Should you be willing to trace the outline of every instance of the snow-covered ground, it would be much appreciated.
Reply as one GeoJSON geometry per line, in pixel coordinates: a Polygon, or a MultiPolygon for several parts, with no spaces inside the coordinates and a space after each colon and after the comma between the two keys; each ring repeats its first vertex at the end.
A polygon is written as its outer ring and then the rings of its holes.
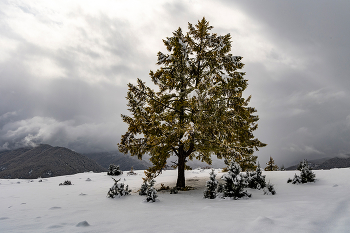
{"type": "MultiPolygon", "coordinates": [[[[140,171],[136,171],[139,175],[127,176],[125,171],[120,177],[133,191],[131,196],[112,199],[105,196],[114,183],[112,179],[104,173],[86,173],[43,179],[42,183],[37,180],[0,179],[0,232],[175,232],[270,232],[312,232],[316,233],[325,232],[350,232],[350,168],[315,171],[317,182],[299,185],[287,184],[287,178],[293,178],[295,171],[286,171],[264,172],[268,181],[275,185],[276,195],[264,195],[262,190],[248,190],[253,196],[249,199],[234,200],[224,199],[203,199],[203,194],[205,183],[209,178],[209,170],[198,170],[186,171],[187,184],[197,189],[172,195],[168,192],[158,192],[158,201],[154,203],[148,203],[144,201],[145,197],[139,196],[136,191],[140,188],[144,174],[140,171]],[[70,180],[73,185],[67,186],[58,186],[66,180],[70,180]]],[[[156,178],[156,188],[160,187],[160,183],[171,186],[175,185],[177,170],[168,170],[156,178]]],[[[217,179],[224,175],[217,169],[217,179]]]]}

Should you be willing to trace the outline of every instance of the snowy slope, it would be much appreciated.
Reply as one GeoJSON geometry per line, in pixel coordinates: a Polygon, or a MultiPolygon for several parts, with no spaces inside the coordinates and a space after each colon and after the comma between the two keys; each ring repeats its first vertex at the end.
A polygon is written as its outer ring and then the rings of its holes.
{"type": "MultiPolygon", "coordinates": [[[[134,176],[121,175],[122,180],[134,191],[131,196],[112,199],[106,197],[107,192],[114,182],[106,173],[86,173],[43,179],[43,183],[36,180],[0,180],[0,232],[182,232],[316,232],[350,232],[350,183],[348,179],[350,172],[349,168],[339,169],[314,171],[318,182],[299,185],[287,184],[287,179],[294,176],[295,171],[286,171],[262,172],[274,185],[278,195],[264,195],[261,190],[247,190],[252,194],[252,198],[239,200],[217,199],[211,200],[203,198],[205,181],[209,179],[209,170],[198,170],[186,171],[187,184],[197,188],[194,190],[172,195],[167,192],[158,192],[159,201],[152,203],[145,202],[143,197],[136,193],[142,183],[143,171],[135,171],[139,174],[134,176]],[[58,186],[66,180],[70,180],[75,185],[67,186],[58,186]]],[[[162,182],[166,185],[174,186],[176,179],[176,170],[168,170],[156,179],[158,188],[162,182]]],[[[221,170],[216,170],[218,179],[222,176],[221,170]]]]}

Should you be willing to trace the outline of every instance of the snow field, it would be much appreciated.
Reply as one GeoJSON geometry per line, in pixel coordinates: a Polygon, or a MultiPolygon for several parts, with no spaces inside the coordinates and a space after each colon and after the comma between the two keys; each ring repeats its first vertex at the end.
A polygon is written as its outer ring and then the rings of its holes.
{"type": "MultiPolygon", "coordinates": [[[[44,181],[13,179],[14,180],[0,179],[0,232],[154,232],[274,232],[349,232],[350,226],[350,183],[348,179],[350,172],[350,168],[315,171],[317,181],[313,183],[302,184],[298,185],[287,184],[287,179],[292,178],[297,171],[262,171],[268,181],[275,185],[276,195],[264,195],[262,190],[247,189],[253,196],[248,199],[234,200],[217,198],[212,200],[203,198],[203,192],[211,170],[198,170],[186,171],[186,184],[196,189],[171,195],[165,191],[158,192],[158,201],[154,203],[148,203],[144,201],[145,197],[138,195],[137,191],[140,187],[144,176],[143,171],[134,171],[138,174],[130,177],[125,174],[114,178],[120,179],[133,190],[132,195],[119,198],[111,199],[106,197],[108,190],[115,182],[105,173],[87,173],[42,179],[44,181]],[[58,186],[66,180],[70,180],[73,185],[65,186],[58,186]]],[[[176,184],[177,170],[168,170],[156,178],[156,189],[162,184],[172,187],[176,184]]],[[[223,174],[220,169],[216,169],[217,179],[221,182],[220,178],[223,174]]]]}

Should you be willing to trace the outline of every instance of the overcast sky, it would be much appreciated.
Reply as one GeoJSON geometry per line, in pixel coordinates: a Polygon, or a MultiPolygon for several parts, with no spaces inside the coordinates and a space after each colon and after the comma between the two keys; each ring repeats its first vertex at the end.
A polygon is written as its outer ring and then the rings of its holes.
{"type": "Polygon", "coordinates": [[[81,152],[104,151],[116,150],[121,136],[127,129],[127,125],[121,121],[120,114],[128,114],[126,103],[127,84],[140,78],[150,85],[149,70],[156,70],[157,51],[167,52],[162,41],[180,26],[187,33],[187,23],[196,24],[204,15],[213,27],[212,31],[221,35],[230,33],[232,37],[232,55],[242,56],[249,86],[244,95],[252,95],[251,106],[255,107],[260,118],[259,128],[254,134],[268,146],[256,153],[263,165],[271,155],[277,164],[291,165],[303,158],[313,159],[318,158],[340,156],[350,153],[350,70],[348,66],[350,59],[350,1],[297,0],[293,1],[235,1],[231,0],[213,1],[197,0],[187,1],[176,0],[148,1],[86,1],[24,1],[0,0],[0,149],[9,149],[37,143],[46,143],[56,146],[63,146],[81,152]]]}

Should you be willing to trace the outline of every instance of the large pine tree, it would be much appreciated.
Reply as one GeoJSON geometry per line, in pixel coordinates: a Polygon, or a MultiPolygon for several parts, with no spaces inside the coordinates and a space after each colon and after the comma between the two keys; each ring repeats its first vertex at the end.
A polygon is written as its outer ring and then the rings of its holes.
{"type": "Polygon", "coordinates": [[[136,85],[128,84],[129,90],[127,94],[128,106],[133,116],[122,115],[123,121],[129,125],[128,131],[123,135],[119,144],[120,151],[141,158],[143,154],[148,153],[154,166],[148,169],[150,177],[162,170],[170,156],[174,155],[178,157],[177,165],[178,173],[177,187],[185,187],[185,177],[186,161],[197,159],[211,164],[211,156],[215,154],[220,159],[224,158],[228,164],[232,161],[236,161],[242,164],[245,169],[254,167],[256,159],[252,152],[266,145],[253,136],[253,131],[257,129],[258,116],[254,115],[256,109],[248,106],[249,99],[242,98],[242,93],[247,87],[247,81],[244,77],[245,73],[237,71],[245,66],[241,61],[242,57],[230,55],[231,45],[231,37],[229,33],[223,37],[209,31],[213,28],[204,17],[197,25],[188,24],[189,31],[184,35],[180,27],[172,36],[163,41],[169,54],[158,53],[158,64],[161,68],[154,72],[150,70],[150,75],[154,84],[160,88],[156,91],[146,86],[139,78],[136,85]]]}

